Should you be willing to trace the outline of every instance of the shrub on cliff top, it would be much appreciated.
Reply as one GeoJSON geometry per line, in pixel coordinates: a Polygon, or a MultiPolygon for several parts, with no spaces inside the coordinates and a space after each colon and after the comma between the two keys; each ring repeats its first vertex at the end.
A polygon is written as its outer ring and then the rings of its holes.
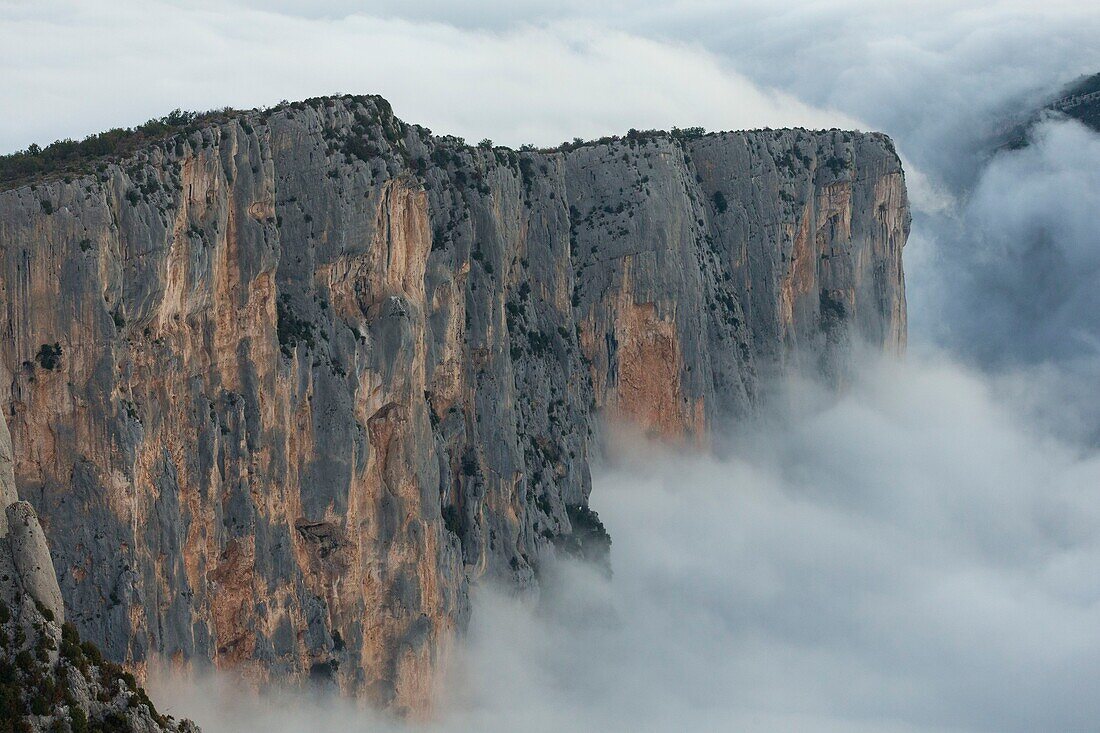
{"type": "Polygon", "coordinates": [[[202,125],[227,121],[241,113],[230,108],[200,113],[175,110],[164,117],[152,119],[134,128],[117,128],[89,136],[79,141],[69,139],[59,140],[43,148],[33,143],[22,151],[0,157],[0,190],[14,187],[50,175],[78,175],[92,173],[96,162],[103,159],[116,159],[130,155],[147,143],[158,141],[180,132],[191,133],[202,125]]]}

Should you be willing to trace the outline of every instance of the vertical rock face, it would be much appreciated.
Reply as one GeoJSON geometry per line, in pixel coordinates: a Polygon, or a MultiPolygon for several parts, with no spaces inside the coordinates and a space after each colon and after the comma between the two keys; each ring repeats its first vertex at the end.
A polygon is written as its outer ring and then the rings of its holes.
{"type": "Polygon", "coordinates": [[[33,509],[29,503],[20,501],[9,505],[5,511],[9,527],[7,541],[14,571],[13,578],[27,595],[40,607],[49,611],[51,617],[64,623],[64,606],[46,539],[33,509]]]}
{"type": "Polygon", "coordinates": [[[704,135],[645,133],[547,152],[475,148],[398,121],[379,97],[347,97],[298,103],[183,132],[84,177],[45,181],[0,193],[0,383],[15,442],[15,474],[45,522],[70,618],[111,657],[140,669],[151,654],[234,667],[253,677],[310,677],[403,711],[418,711],[431,692],[432,672],[466,615],[468,582],[487,576],[529,586],[543,558],[593,535],[588,464],[599,413],[670,441],[705,446],[711,429],[752,409],[763,371],[831,363],[849,337],[896,351],[905,341],[901,251],[909,226],[901,167],[888,138],[875,134],[794,130],[704,135]]]}
{"type": "Polygon", "coordinates": [[[0,415],[0,500],[6,526],[0,529],[0,731],[28,731],[89,730],[126,730],[144,733],[198,733],[190,721],[176,721],[160,715],[132,675],[102,657],[96,646],[81,642],[75,627],[65,622],[64,607],[46,539],[32,506],[18,499],[10,464],[11,442],[5,420],[0,415]]]}
{"type": "Polygon", "coordinates": [[[5,420],[0,415],[0,540],[0,601],[8,605],[21,603],[24,597],[29,597],[29,602],[50,614],[59,623],[64,622],[64,607],[46,539],[33,508],[26,502],[18,500],[12,468],[12,446],[5,420]]]}

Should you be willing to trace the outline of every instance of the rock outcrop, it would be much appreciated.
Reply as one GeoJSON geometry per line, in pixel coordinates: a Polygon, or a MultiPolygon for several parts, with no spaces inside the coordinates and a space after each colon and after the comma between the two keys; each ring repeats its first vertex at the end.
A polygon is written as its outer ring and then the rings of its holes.
{"type": "Polygon", "coordinates": [[[49,177],[0,193],[0,397],[16,442],[15,474],[45,523],[70,620],[110,656],[139,672],[153,653],[174,661],[207,660],[255,678],[311,678],[404,712],[416,712],[430,695],[433,670],[466,617],[468,583],[488,576],[522,587],[536,583],[539,563],[557,550],[598,552],[607,539],[587,503],[601,414],[671,442],[705,446],[714,429],[753,410],[764,373],[800,366],[832,368],[851,337],[891,351],[905,345],[905,310],[901,255],[910,220],[900,162],[886,136],[838,131],[772,130],[738,133],[652,132],[541,151],[472,146],[399,121],[381,98],[348,96],[292,104],[171,131],[124,160],[102,162],[90,174],[49,177]]]}
{"type": "Polygon", "coordinates": [[[14,572],[11,576],[25,594],[35,601],[36,605],[45,610],[60,623],[64,623],[64,606],[46,539],[33,509],[28,502],[18,501],[9,505],[5,511],[8,524],[8,533],[6,539],[14,572]]]}

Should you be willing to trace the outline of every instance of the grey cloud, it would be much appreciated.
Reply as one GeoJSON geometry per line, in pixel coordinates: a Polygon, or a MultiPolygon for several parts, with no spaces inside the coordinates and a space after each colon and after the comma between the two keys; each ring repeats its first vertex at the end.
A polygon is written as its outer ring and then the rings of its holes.
{"type": "MultiPolygon", "coordinates": [[[[837,401],[802,393],[797,402],[824,404],[819,411],[747,426],[728,459],[634,457],[599,477],[593,499],[614,536],[615,578],[606,585],[571,568],[556,597],[511,638],[535,696],[546,694],[603,730],[1088,730],[1100,711],[1087,682],[1100,670],[1100,632],[1095,624],[1100,588],[1091,569],[1100,557],[1099,461],[1037,434],[982,376],[938,360],[915,360],[907,364],[877,364],[865,370],[852,391],[837,401]]],[[[494,658],[502,653],[491,610],[476,623],[471,654],[494,658]]]]}
{"type": "Polygon", "coordinates": [[[955,291],[961,295],[945,321],[953,327],[948,337],[987,361],[1059,359],[1100,354],[1100,231],[1096,226],[1096,213],[1100,208],[1100,136],[1075,122],[1050,122],[1034,130],[1034,143],[1022,150],[1003,152],[988,164],[965,206],[957,239],[962,267],[955,291]]]}

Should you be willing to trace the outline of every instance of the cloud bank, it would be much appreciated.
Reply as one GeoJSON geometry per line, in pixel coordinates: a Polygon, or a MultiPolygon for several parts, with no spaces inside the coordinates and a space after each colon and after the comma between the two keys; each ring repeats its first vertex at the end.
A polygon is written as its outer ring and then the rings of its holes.
{"type": "Polygon", "coordinates": [[[999,153],[986,167],[962,210],[958,260],[966,264],[951,287],[960,295],[959,308],[982,315],[980,319],[960,313],[947,320],[945,337],[964,342],[985,361],[1067,359],[1096,353],[1100,344],[1100,235],[1096,225],[1096,213],[1100,208],[1100,136],[1075,122],[1048,122],[1033,130],[1033,143],[1023,150],[999,153]]]}
{"type": "Polygon", "coordinates": [[[462,729],[505,729],[512,723],[537,730],[614,730],[987,731],[1088,730],[1100,713],[1089,682],[1100,670],[1100,630],[1096,623],[1100,586],[1092,569],[1100,558],[1100,461],[1036,435],[979,376],[940,361],[871,366],[842,400],[804,391],[796,403],[822,405],[811,413],[747,427],[728,460],[674,457],[639,462],[637,455],[599,479],[594,499],[614,538],[616,576],[608,584],[572,568],[545,607],[513,628],[488,612],[475,621],[473,670],[490,680],[492,689],[522,686],[462,729]],[[539,700],[549,711],[525,717],[527,697],[539,700]]]}
{"type": "Polygon", "coordinates": [[[74,0],[51,0],[33,4],[0,4],[0,61],[6,70],[0,89],[22,112],[0,121],[0,150],[6,152],[61,137],[79,137],[113,126],[130,126],[175,108],[252,107],[336,92],[379,93],[388,98],[401,118],[476,141],[484,137],[514,146],[529,142],[549,146],[577,136],[594,137],[638,128],[701,125],[721,129],[802,124],[815,127],[854,126],[853,118],[799,102],[792,95],[759,87],[726,66],[719,57],[695,45],[677,41],[657,40],[577,19],[502,29],[461,28],[434,21],[415,21],[360,12],[335,18],[265,10],[226,3],[215,6],[127,0],[88,4],[74,0]]]}
{"type": "MultiPolygon", "coordinates": [[[[800,412],[746,425],[724,460],[640,451],[602,469],[592,498],[613,537],[614,577],[568,562],[553,568],[540,601],[514,599],[487,587],[480,590],[467,644],[453,667],[435,731],[657,731],[680,730],[808,731],[1091,731],[1100,712],[1092,681],[1100,674],[1100,579],[1100,459],[1043,436],[980,376],[941,360],[912,360],[906,363],[878,362],[863,369],[852,390],[838,399],[807,384],[791,388],[800,412]]],[[[332,701],[249,704],[215,684],[180,698],[179,687],[157,690],[173,712],[192,714],[208,733],[312,729],[377,730],[390,725],[332,701]]]]}

